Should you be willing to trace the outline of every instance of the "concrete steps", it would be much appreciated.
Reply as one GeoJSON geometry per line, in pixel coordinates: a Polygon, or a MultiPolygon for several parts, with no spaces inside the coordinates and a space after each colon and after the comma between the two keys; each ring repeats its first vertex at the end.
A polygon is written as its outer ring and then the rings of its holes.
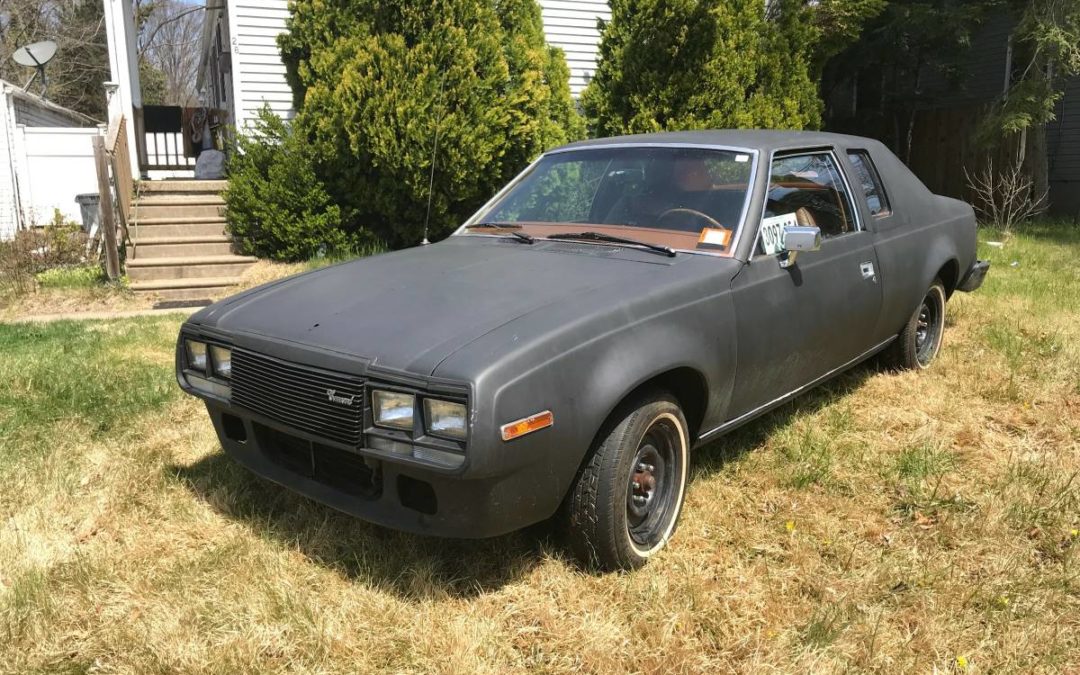
{"type": "Polygon", "coordinates": [[[130,228],[130,236],[136,240],[144,238],[155,239],[170,237],[191,237],[220,235],[227,236],[225,219],[220,216],[210,218],[158,218],[136,219],[136,224],[130,228]]]}
{"type": "Polygon", "coordinates": [[[139,186],[140,195],[160,195],[164,194],[185,195],[197,194],[202,195],[219,195],[227,186],[227,180],[200,180],[178,179],[170,179],[154,181],[142,181],[139,186]]]}
{"type": "Polygon", "coordinates": [[[138,258],[127,261],[128,278],[133,282],[172,279],[194,279],[214,277],[238,277],[252,264],[257,261],[257,258],[234,255],[220,255],[218,256],[193,256],[146,258],[138,258]]]}
{"type": "Polygon", "coordinates": [[[149,294],[159,300],[172,303],[183,301],[202,302],[227,293],[230,287],[238,283],[243,272],[255,262],[256,258],[234,255],[231,239],[227,233],[221,192],[227,185],[226,181],[163,180],[141,182],[131,210],[132,220],[126,252],[126,267],[132,290],[139,294],[149,294]]]}
{"type": "Polygon", "coordinates": [[[136,218],[147,219],[172,218],[213,218],[222,217],[224,212],[224,202],[219,198],[215,199],[205,198],[192,198],[187,196],[164,195],[140,198],[133,208],[136,218]]]}
{"type": "Polygon", "coordinates": [[[128,244],[126,251],[127,260],[151,258],[199,257],[228,255],[232,253],[232,247],[231,238],[224,233],[198,236],[174,236],[152,237],[139,235],[136,245],[128,244]]]}
{"type": "Polygon", "coordinates": [[[170,279],[147,281],[131,281],[131,289],[137,293],[154,295],[160,302],[171,303],[179,301],[190,301],[194,304],[210,301],[226,293],[241,281],[239,277],[206,277],[191,279],[170,279]]]}

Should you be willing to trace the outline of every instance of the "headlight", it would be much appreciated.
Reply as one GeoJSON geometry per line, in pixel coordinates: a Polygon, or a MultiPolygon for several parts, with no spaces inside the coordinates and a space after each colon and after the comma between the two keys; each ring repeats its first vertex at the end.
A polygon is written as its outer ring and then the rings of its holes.
{"type": "Polygon", "coordinates": [[[204,374],[207,372],[207,347],[206,343],[192,340],[186,340],[185,344],[187,359],[187,365],[189,369],[197,371],[204,374]]]}
{"type": "Polygon", "coordinates": [[[467,410],[464,404],[428,398],[424,400],[425,424],[427,432],[433,435],[463,441],[466,437],[466,422],[467,410]]]}
{"type": "Polygon", "coordinates": [[[415,403],[415,396],[411,394],[379,390],[372,390],[372,400],[374,423],[379,426],[408,430],[413,429],[413,415],[415,403]]]}
{"type": "Polygon", "coordinates": [[[211,344],[209,348],[213,375],[223,379],[230,379],[231,375],[231,349],[229,348],[211,344]]]}

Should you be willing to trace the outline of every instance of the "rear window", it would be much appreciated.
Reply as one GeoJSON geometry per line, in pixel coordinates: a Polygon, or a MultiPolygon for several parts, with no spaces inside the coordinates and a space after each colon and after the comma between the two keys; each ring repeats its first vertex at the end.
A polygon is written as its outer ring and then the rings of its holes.
{"type": "Polygon", "coordinates": [[[891,209],[879,175],[868,152],[862,150],[848,151],[848,157],[855,171],[855,177],[865,197],[871,215],[876,217],[890,215],[891,209]]]}

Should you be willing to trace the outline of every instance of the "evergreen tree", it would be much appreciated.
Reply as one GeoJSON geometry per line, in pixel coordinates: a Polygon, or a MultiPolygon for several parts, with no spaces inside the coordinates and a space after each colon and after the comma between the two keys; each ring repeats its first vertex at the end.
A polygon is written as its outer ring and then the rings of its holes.
{"type": "Polygon", "coordinates": [[[573,139],[581,128],[569,97],[567,69],[561,55],[545,45],[539,10],[532,0],[295,0],[288,32],[279,39],[299,112],[293,123],[309,140],[322,177],[351,230],[366,230],[394,246],[419,243],[426,214],[433,152],[436,166],[432,196],[430,238],[446,234],[541,150],[573,139]]]}
{"type": "Polygon", "coordinates": [[[591,132],[601,136],[677,129],[745,127],[802,128],[818,126],[821,106],[810,67],[818,31],[811,22],[810,8],[799,0],[774,0],[766,6],[759,0],[611,0],[612,19],[603,26],[598,68],[582,99],[591,132]]]}

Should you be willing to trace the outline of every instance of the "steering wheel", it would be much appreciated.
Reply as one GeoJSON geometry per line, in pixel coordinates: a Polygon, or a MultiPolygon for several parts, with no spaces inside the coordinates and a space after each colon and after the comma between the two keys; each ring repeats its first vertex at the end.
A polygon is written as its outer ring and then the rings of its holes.
{"type": "Polygon", "coordinates": [[[681,207],[675,207],[667,210],[657,217],[657,223],[661,222],[670,215],[682,213],[696,216],[701,218],[714,227],[721,229],[726,229],[722,224],[712,217],[700,211],[694,209],[681,207]]]}

